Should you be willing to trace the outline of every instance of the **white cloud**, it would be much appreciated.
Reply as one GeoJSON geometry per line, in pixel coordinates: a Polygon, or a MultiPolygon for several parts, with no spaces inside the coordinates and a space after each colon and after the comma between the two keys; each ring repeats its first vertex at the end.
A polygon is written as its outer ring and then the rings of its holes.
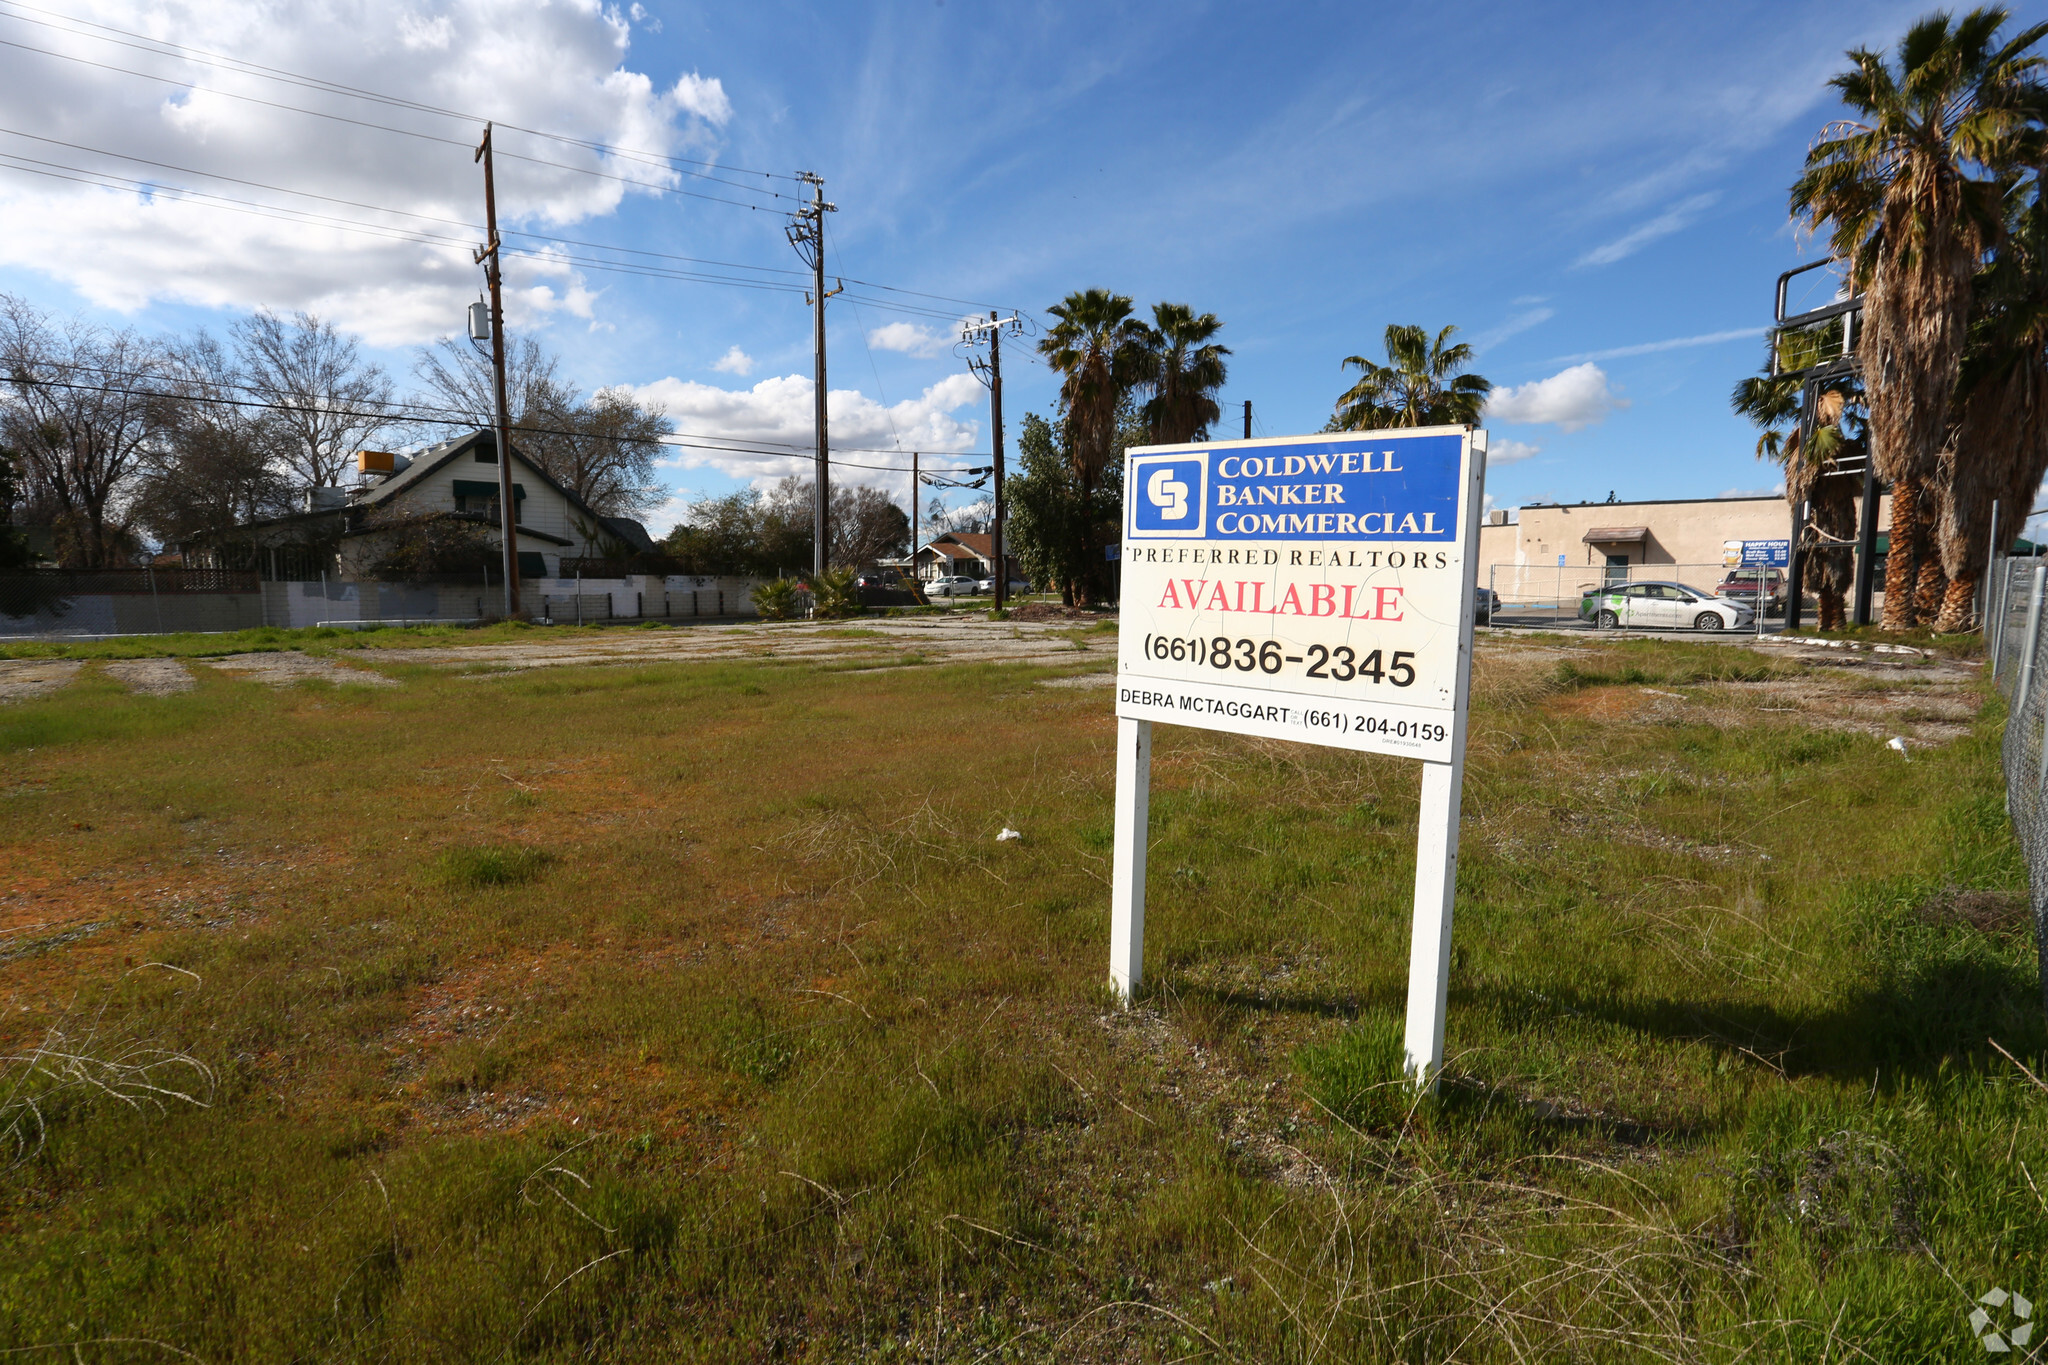
{"type": "Polygon", "coordinates": [[[722,357],[713,364],[712,369],[717,372],[732,374],[743,377],[751,373],[756,362],[734,343],[722,357]]]}
{"type": "MultiPolygon", "coordinates": [[[[810,443],[814,440],[813,383],[807,376],[790,375],[763,379],[748,389],[731,390],[671,377],[631,389],[638,400],[659,404],[674,422],[680,439],[707,437],[770,451],[787,448],[789,455],[715,451],[680,446],[665,466],[682,469],[712,467],[734,478],[761,479],[811,471],[810,443]]],[[[846,476],[851,482],[872,483],[890,489],[906,483],[911,451],[932,455],[973,450],[982,439],[980,422],[954,418],[956,410],[986,402],[986,392],[970,374],[955,374],[924,390],[920,396],[886,406],[856,390],[830,390],[828,397],[830,436],[835,450],[845,448],[846,476]]]]}
{"type": "MultiPolygon", "coordinates": [[[[159,298],[218,308],[311,309],[385,347],[447,334],[481,283],[469,247],[481,239],[481,177],[471,158],[475,122],[347,99],[116,42],[60,20],[34,29],[34,44],[79,60],[9,49],[0,53],[0,127],[62,139],[72,147],[0,135],[0,150],[134,183],[89,184],[0,167],[0,263],[48,273],[99,305],[129,312],[159,298]],[[267,101],[427,134],[409,137],[255,102],[267,101]],[[205,177],[202,172],[330,196],[325,202],[205,177]],[[264,205],[262,210],[178,196],[169,185],[264,205]],[[294,216],[292,210],[373,225],[368,233],[294,216]],[[173,84],[107,69],[160,74],[173,84]]],[[[363,0],[347,6],[269,6],[254,0],[173,0],[141,8],[120,0],[82,0],[66,9],[86,19],[354,88],[403,96],[431,90],[436,107],[490,111],[498,120],[496,177],[502,226],[549,230],[613,212],[626,194],[652,191],[517,158],[524,155],[661,183],[674,172],[523,134],[505,125],[541,128],[613,146],[704,157],[733,113],[720,81],[690,72],[665,90],[627,67],[630,25],[616,10],[594,4],[503,6],[488,0],[363,0]]],[[[597,296],[563,258],[507,257],[510,324],[529,326],[553,313],[588,318],[597,296]]]]}
{"type": "Polygon", "coordinates": [[[1602,350],[1555,357],[1545,363],[1564,364],[1631,357],[1680,349],[1721,344],[1733,341],[1762,337],[1768,329],[1758,326],[1636,344],[1602,350]]]}
{"type": "Polygon", "coordinates": [[[1601,266],[1618,262],[1651,242],[1680,231],[1690,224],[1700,213],[1718,200],[1718,193],[1706,193],[1690,197],[1630,231],[1614,241],[1588,252],[1575,262],[1575,267],[1601,266]]]}
{"type": "Polygon", "coordinates": [[[867,336],[868,345],[875,349],[922,356],[935,355],[952,345],[958,335],[933,332],[917,324],[899,321],[890,323],[869,332],[867,336]]]}
{"type": "Polygon", "coordinates": [[[1489,467],[1512,463],[1527,459],[1541,452],[1542,446],[1506,438],[1490,440],[1487,455],[1487,463],[1489,467]]]}
{"type": "Polygon", "coordinates": [[[1514,424],[1554,424],[1567,434],[1603,421],[1610,411],[1630,405],[1611,390],[1606,373],[1589,361],[1564,370],[1548,378],[1494,390],[1489,397],[1485,411],[1487,419],[1514,424]]]}
{"type": "Polygon", "coordinates": [[[1513,336],[1537,326],[1555,316],[1555,310],[1548,307],[1535,307],[1511,316],[1499,325],[1475,336],[1470,343],[1476,352],[1484,352],[1513,336]]]}
{"type": "Polygon", "coordinates": [[[647,511],[638,518],[654,540],[658,541],[666,537],[681,519],[695,499],[686,492],[673,493],[658,506],[647,511]]]}

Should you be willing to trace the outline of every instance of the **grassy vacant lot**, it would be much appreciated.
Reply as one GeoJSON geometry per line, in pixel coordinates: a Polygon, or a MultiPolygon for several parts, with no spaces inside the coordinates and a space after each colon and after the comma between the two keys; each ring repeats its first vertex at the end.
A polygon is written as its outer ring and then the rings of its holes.
{"type": "Polygon", "coordinates": [[[333,627],[289,628],[267,627],[228,632],[180,633],[92,638],[13,638],[0,640],[0,659],[117,659],[151,657],[198,658],[245,652],[296,650],[319,654],[336,651],[511,643],[543,639],[554,642],[578,639],[602,639],[606,633],[622,627],[574,626],[539,628],[524,622],[499,622],[483,625],[451,624],[446,626],[337,628],[333,627]]]}
{"type": "Polygon", "coordinates": [[[1417,1104],[1390,1082],[1403,995],[1417,770],[1409,763],[1162,728],[1155,763],[1148,998],[1126,1013],[1104,995],[1112,775],[1107,694],[1013,665],[862,672],[769,662],[566,668],[482,678],[403,668],[401,688],[266,687],[211,674],[182,696],[134,697],[91,669],[65,691],[0,710],[0,1163],[0,1347],[83,1361],[1074,1361],[1980,1360],[1969,1301],[1997,1284],[2048,1300],[2048,1096],[1990,1043],[2048,1076],[2033,962],[1996,771],[1997,704],[1972,681],[1947,702],[1899,700],[1918,684],[1715,646],[1641,643],[1483,652],[1475,706],[1444,1094],[1417,1104]],[[1950,737],[1901,759],[1869,719],[1878,705],[1950,737]]]}

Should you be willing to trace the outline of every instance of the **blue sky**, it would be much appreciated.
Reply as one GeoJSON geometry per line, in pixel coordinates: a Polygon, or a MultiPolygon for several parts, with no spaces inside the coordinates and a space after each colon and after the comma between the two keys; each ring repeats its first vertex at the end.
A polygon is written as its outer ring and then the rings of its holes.
{"type": "MultiPolygon", "coordinates": [[[[1029,313],[1087,285],[1218,313],[1233,351],[1225,408],[1251,399],[1260,435],[1314,431],[1345,384],[1343,356],[1377,352],[1387,323],[1454,324],[1482,351],[1476,368],[1507,391],[1488,418],[1498,454],[1488,487],[1498,505],[1553,499],[1701,497],[1774,486],[1726,395],[1759,361],[1775,275],[1816,255],[1786,220],[1786,191],[1814,134],[1837,110],[1824,85],[1851,44],[1891,44],[1922,5],[1494,6],[1222,5],[678,4],[647,0],[627,11],[361,0],[300,7],[66,5],[51,9],[363,88],[735,168],[825,176],[833,274],[1029,313]]],[[[359,331],[394,375],[410,370],[409,347],[455,325],[476,273],[450,246],[322,238],[241,215],[223,228],[192,205],[174,232],[105,208],[116,194],[0,171],[0,286],[46,307],[149,330],[224,325],[249,307],[314,308],[359,331]]],[[[540,335],[583,385],[627,384],[669,404],[683,429],[765,442],[808,420],[809,315],[799,295],[614,274],[558,261],[514,274],[513,326],[540,335]]],[[[3,126],[96,149],[419,213],[476,219],[479,187],[465,151],[228,101],[206,109],[178,89],[48,56],[0,48],[3,126]]],[[[829,306],[834,419],[864,448],[987,449],[986,410],[938,320],[838,299],[829,306]]],[[[506,162],[500,213],[533,231],[743,265],[796,269],[774,199],[696,178],[672,186],[762,204],[753,209],[506,162]]],[[[678,500],[798,466],[790,461],[683,453],[669,471],[678,500]]],[[[119,60],[196,84],[284,99],[280,85],[124,48],[119,60]]],[[[1006,351],[1008,424],[1053,404],[1053,378],[1019,346],[1006,351]]],[[[459,122],[294,88],[289,99],[465,139],[459,122]]],[[[29,24],[5,8],[0,36],[106,59],[105,41],[29,24]]],[[[560,145],[504,133],[503,148],[561,156],[560,145]]],[[[959,304],[863,289],[865,296],[962,313],[959,304]]],[[[732,175],[740,185],[791,191],[789,181],[732,175]]],[[[220,184],[153,171],[160,183],[220,184]]]]}

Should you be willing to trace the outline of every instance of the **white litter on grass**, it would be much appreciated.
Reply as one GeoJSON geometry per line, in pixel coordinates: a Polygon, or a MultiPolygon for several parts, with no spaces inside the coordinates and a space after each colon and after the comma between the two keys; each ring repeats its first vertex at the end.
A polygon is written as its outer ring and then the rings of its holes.
{"type": "Polygon", "coordinates": [[[997,842],[1016,840],[1022,840],[1021,832],[1005,827],[997,835],[997,842]]]}
{"type": "Polygon", "coordinates": [[[1887,741],[1887,747],[1897,751],[1910,762],[1910,756],[1907,749],[1907,744],[1904,738],[1896,736],[1887,741]]]}

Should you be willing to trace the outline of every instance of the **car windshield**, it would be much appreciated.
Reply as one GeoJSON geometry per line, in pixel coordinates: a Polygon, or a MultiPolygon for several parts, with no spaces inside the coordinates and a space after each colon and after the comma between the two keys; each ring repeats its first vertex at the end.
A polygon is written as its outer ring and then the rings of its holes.
{"type": "Polygon", "coordinates": [[[1712,598],[1717,594],[1689,585],[1679,584],[1678,586],[1685,592],[1699,598],[1712,598]]]}

